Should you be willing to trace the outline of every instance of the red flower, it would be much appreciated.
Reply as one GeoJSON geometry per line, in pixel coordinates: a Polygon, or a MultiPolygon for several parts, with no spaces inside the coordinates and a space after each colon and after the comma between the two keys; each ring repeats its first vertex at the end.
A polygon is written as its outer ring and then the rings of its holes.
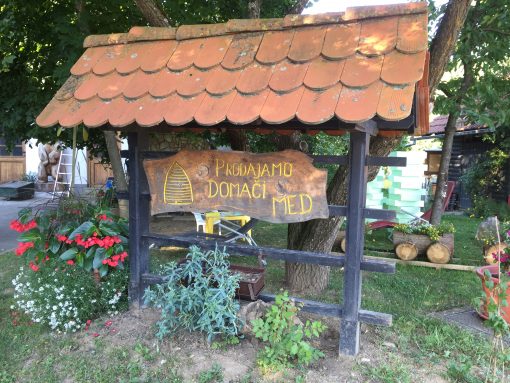
{"type": "Polygon", "coordinates": [[[99,337],[99,333],[93,333],[92,336],[95,337],[99,337]]]}
{"type": "Polygon", "coordinates": [[[40,269],[39,268],[34,262],[30,261],[29,263],[29,267],[35,272],[36,272],[40,269]]]}
{"type": "Polygon", "coordinates": [[[56,234],[56,237],[59,242],[64,242],[69,239],[64,235],[60,234],[56,234]]]}
{"type": "Polygon", "coordinates": [[[69,265],[74,265],[74,261],[72,260],[68,260],[66,263],[69,265]]]}
{"type": "Polygon", "coordinates": [[[15,251],[16,256],[20,256],[25,253],[27,249],[35,247],[33,242],[20,242],[18,243],[18,247],[15,251]]]}
{"type": "Polygon", "coordinates": [[[33,228],[37,227],[37,224],[35,220],[33,220],[29,221],[26,225],[17,220],[14,220],[10,222],[10,226],[9,226],[11,229],[21,233],[29,230],[33,228]]]}
{"type": "Polygon", "coordinates": [[[110,320],[109,320],[105,322],[105,327],[110,327],[111,326],[113,322],[110,320]]]}

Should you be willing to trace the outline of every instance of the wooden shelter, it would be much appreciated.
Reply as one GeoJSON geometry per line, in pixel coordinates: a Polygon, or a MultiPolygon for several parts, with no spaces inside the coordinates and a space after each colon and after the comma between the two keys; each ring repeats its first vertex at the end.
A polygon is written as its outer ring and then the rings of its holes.
{"type": "MultiPolygon", "coordinates": [[[[258,256],[295,262],[345,267],[343,306],[303,300],[305,310],[341,318],[340,352],[353,355],[358,353],[360,322],[383,325],[391,325],[391,315],[361,310],[361,270],[393,273],[395,264],[363,258],[364,218],[393,219],[393,212],[365,208],[367,165],[405,166],[401,159],[369,157],[368,151],[370,135],[399,135],[427,129],[428,112],[427,63],[427,3],[348,8],[346,12],[315,15],[290,15],[282,19],[235,20],[213,25],[185,25],[175,28],[134,27],[128,33],[87,37],[84,43],[86,51],[71,69],[71,75],[37,119],[39,126],[47,127],[59,124],[64,127],[72,127],[80,124],[128,133],[130,228],[130,300],[139,303],[145,287],[162,279],[149,273],[149,243],[186,247],[195,244],[207,249],[215,247],[220,238],[196,235],[165,236],[149,232],[150,199],[151,195],[142,160],[150,158],[162,158],[169,153],[148,152],[148,133],[238,129],[252,129],[257,132],[287,134],[297,130],[307,134],[323,131],[329,134],[351,134],[349,156],[314,156],[313,162],[348,164],[350,169],[348,206],[328,206],[329,216],[348,216],[346,256],[231,244],[226,246],[232,254],[258,256]]],[[[180,184],[185,181],[181,169],[175,168],[170,173],[180,184]]],[[[194,196],[187,193],[185,204],[191,203],[194,196]]]]}

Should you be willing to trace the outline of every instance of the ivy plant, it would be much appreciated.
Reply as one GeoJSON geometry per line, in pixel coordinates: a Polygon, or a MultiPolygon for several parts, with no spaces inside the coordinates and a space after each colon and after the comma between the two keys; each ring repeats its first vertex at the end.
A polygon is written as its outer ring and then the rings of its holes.
{"type": "Polygon", "coordinates": [[[180,329],[185,329],[189,331],[200,331],[205,333],[210,343],[216,335],[237,336],[239,328],[239,321],[236,315],[239,309],[239,304],[235,299],[235,292],[239,285],[239,275],[231,273],[229,269],[228,254],[223,250],[217,249],[205,252],[196,246],[191,246],[186,258],[186,262],[179,264],[172,262],[163,267],[166,282],[148,288],[144,296],[146,304],[150,304],[161,310],[161,318],[157,323],[157,336],[160,340],[165,336],[174,334],[180,329]]]}

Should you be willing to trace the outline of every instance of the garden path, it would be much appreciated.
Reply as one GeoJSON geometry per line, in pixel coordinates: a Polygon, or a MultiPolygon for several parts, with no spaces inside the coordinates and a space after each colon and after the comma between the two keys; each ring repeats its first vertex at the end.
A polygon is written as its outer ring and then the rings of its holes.
{"type": "Polygon", "coordinates": [[[0,252],[2,252],[13,249],[17,246],[17,239],[18,233],[9,228],[9,223],[18,217],[18,213],[22,208],[31,207],[35,207],[44,205],[51,200],[51,194],[44,192],[35,192],[34,198],[26,200],[12,200],[0,199],[0,252]]]}

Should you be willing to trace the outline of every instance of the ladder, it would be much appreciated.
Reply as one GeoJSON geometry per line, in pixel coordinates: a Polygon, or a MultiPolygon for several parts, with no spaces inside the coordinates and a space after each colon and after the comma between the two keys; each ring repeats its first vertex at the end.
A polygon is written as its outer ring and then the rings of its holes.
{"type": "Polygon", "coordinates": [[[54,186],[53,190],[52,201],[57,195],[61,196],[65,196],[69,197],[70,193],[70,189],[72,173],[66,171],[66,166],[73,166],[72,161],[73,153],[65,153],[61,152],[57,169],[57,175],[54,182],[54,186]],[[58,185],[65,185],[63,191],[57,191],[58,185]],[[71,162],[64,161],[64,158],[70,157],[71,162]],[[59,181],[61,175],[64,176],[63,181],[59,181]]]}

